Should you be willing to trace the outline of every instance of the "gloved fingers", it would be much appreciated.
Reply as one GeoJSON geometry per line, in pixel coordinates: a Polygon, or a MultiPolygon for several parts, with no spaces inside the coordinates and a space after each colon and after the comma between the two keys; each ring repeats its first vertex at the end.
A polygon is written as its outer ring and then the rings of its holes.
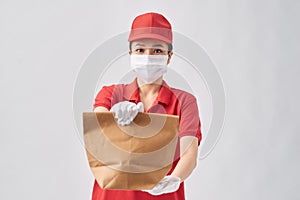
{"type": "Polygon", "coordinates": [[[130,124],[130,120],[129,119],[125,119],[127,118],[123,116],[122,117],[118,119],[117,123],[122,126],[124,126],[130,124]]]}
{"type": "Polygon", "coordinates": [[[124,119],[124,125],[128,125],[132,122],[131,121],[130,119],[126,119],[125,121],[124,119]]]}
{"type": "Polygon", "coordinates": [[[156,196],[159,195],[164,194],[163,191],[155,189],[150,189],[152,190],[145,191],[152,195],[156,196]]]}
{"type": "Polygon", "coordinates": [[[135,104],[133,105],[132,106],[130,111],[136,111],[137,110],[137,106],[135,104]]]}
{"type": "Polygon", "coordinates": [[[163,188],[164,192],[164,193],[168,193],[177,191],[180,185],[180,183],[178,182],[172,182],[170,183],[163,188]]]}
{"type": "Polygon", "coordinates": [[[117,117],[118,121],[122,121],[123,119],[123,110],[120,108],[121,109],[117,110],[115,117],[116,119],[117,117]]]}
{"type": "Polygon", "coordinates": [[[138,112],[137,108],[136,110],[132,111],[131,117],[131,121],[133,121],[136,116],[137,116],[138,112]]]}
{"type": "Polygon", "coordinates": [[[160,195],[160,194],[153,191],[153,189],[149,190],[143,190],[141,191],[146,192],[152,195],[160,195]]]}
{"type": "Polygon", "coordinates": [[[126,111],[129,112],[131,111],[134,105],[132,104],[134,103],[129,103],[131,104],[127,104],[126,111]]]}
{"type": "Polygon", "coordinates": [[[165,191],[164,192],[164,193],[168,193],[172,192],[177,191],[180,186],[181,180],[179,177],[173,176],[166,176],[162,181],[162,186],[161,190],[165,191]]]}
{"type": "Polygon", "coordinates": [[[156,195],[154,196],[159,195],[161,194],[159,193],[158,192],[153,190],[153,189],[149,190],[143,190],[141,191],[146,192],[152,195],[156,195]]]}
{"type": "Polygon", "coordinates": [[[121,125],[125,126],[123,125],[129,125],[132,121],[133,120],[131,116],[132,115],[131,112],[126,112],[128,111],[124,112],[123,111],[123,115],[121,119],[120,118],[121,124],[121,125]]]}
{"type": "Polygon", "coordinates": [[[165,184],[163,182],[159,182],[159,183],[152,188],[153,189],[147,190],[142,190],[142,191],[150,193],[152,195],[158,195],[163,194],[162,188],[164,187],[161,185],[165,184]]]}
{"type": "Polygon", "coordinates": [[[132,116],[131,116],[128,120],[130,124],[134,119],[132,116]]]}
{"type": "Polygon", "coordinates": [[[124,120],[127,125],[131,123],[132,119],[131,120],[132,113],[131,109],[130,111],[125,113],[124,118],[124,120]]]}
{"type": "Polygon", "coordinates": [[[142,102],[140,102],[137,104],[131,102],[125,101],[115,104],[110,111],[114,112],[114,118],[117,119],[117,123],[122,126],[130,124],[134,119],[138,113],[139,112],[143,112],[144,110],[144,108],[142,102]]]}
{"type": "Polygon", "coordinates": [[[118,124],[122,126],[126,125],[125,124],[124,122],[120,120],[119,122],[118,120],[118,124]]]}
{"type": "Polygon", "coordinates": [[[142,102],[139,102],[137,105],[138,112],[144,112],[144,106],[142,102]]]}
{"type": "Polygon", "coordinates": [[[131,108],[130,106],[130,113],[129,118],[130,122],[132,122],[138,113],[137,105],[135,104],[133,104],[131,108]]]}
{"type": "Polygon", "coordinates": [[[128,106],[127,110],[127,114],[128,114],[127,118],[130,118],[132,116],[136,109],[136,105],[133,103],[129,106],[128,106]]]}
{"type": "Polygon", "coordinates": [[[130,110],[131,104],[132,103],[128,102],[127,103],[122,105],[121,110],[121,118],[124,123],[124,125],[126,125],[126,121],[127,121],[130,115],[130,110]]]}
{"type": "Polygon", "coordinates": [[[169,193],[177,191],[180,185],[180,183],[178,184],[172,184],[170,185],[168,184],[161,188],[153,188],[152,190],[146,191],[152,195],[159,195],[167,193],[169,193]]]}
{"type": "Polygon", "coordinates": [[[165,176],[155,187],[150,190],[145,191],[153,195],[159,195],[163,194],[177,191],[180,186],[181,180],[179,177],[173,176],[165,176]]]}
{"type": "Polygon", "coordinates": [[[119,119],[118,118],[117,123],[122,126],[129,125],[132,121],[129,119],[125,119],[121,118],[123,119],[119,119]]]}

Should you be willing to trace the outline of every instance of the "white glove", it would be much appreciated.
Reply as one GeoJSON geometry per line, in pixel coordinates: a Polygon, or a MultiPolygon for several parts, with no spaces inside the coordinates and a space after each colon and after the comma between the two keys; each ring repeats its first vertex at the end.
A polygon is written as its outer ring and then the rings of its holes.
{"type": "Polygon", "coordinates": [[[120,125],[127,125],[131,123],[139,112],[143,112],[144,111],[144,107],[142,102],[140,102],[137,104],[127,101],[123,101],[114,105],[110,110],[110,111],[115,113],[114,116],[117,120],[117,123],[120,125]]]}
{"type": "Polygon", "coordinates": [[[180,185],[181,181],[180,177],[169,175],[167,176],[166,176],[153,188],[149,190],[143,190],[141,191],[147,192],[153,195],[159,195],[167,193],[169,193],[177,191],[180,185]]]}

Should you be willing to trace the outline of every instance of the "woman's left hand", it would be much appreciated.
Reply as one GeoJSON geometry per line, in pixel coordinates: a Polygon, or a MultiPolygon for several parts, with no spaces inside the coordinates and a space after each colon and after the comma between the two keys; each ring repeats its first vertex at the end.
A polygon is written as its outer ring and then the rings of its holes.
{"type": "Polygon", "coordinates": [[[143,190],[141,191],[147,192],[153,195],[159,195],[167,193],[169,193],[177,191],[180,185],[181,181],[181,179],[179,177],[171,175],[167,175],[169,176],[166,176],[153,188],[149,190],[143,190]]]}

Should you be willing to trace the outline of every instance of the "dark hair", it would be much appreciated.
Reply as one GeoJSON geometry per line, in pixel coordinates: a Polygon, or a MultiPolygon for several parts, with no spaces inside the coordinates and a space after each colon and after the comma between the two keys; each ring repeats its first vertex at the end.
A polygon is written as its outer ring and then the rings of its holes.
{"type": "MultiPolygon", "coordinates": [[[[173,49],[173,48],[172,44],[169,44],[168,42],[168,55],[173,49]]],[[[132,47],[132,42],[133,41],[129,42],[129,48],[131,52],[132,50],[131,45],[132,47]]]]}

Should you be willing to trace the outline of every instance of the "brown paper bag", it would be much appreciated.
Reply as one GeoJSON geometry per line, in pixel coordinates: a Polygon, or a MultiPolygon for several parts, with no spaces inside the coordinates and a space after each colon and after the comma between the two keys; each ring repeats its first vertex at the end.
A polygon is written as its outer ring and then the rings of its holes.
{"type": "Polygon", "coordinates": [[[178,136],[178,116],[149,113],[139,113],[132,123],[126,126],[119,126],[115,120],[112,112],[83,112],[83,121],[84,139],[85,147],[90,167],[99,185],[104,189],[121,189],[132,190],[151,189],[168,173],[171,168],[174,157],[178,136]]]}

